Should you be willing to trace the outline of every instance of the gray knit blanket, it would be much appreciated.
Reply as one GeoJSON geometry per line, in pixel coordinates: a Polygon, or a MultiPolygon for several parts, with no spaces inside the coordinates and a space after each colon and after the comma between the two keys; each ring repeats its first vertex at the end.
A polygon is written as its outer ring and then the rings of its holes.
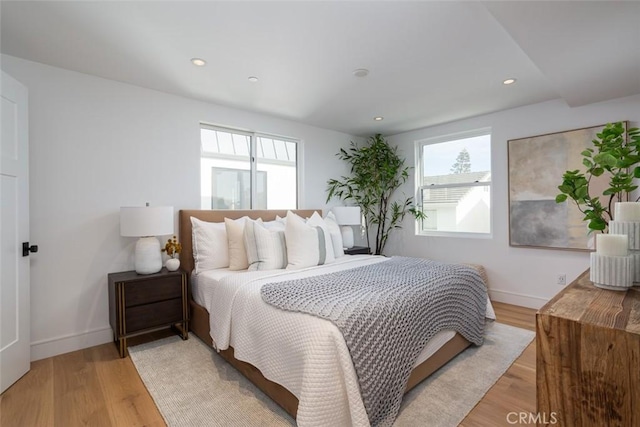
{"type": "Polygon", "coordinates": [[[307,313],[329,320],[337,326],[343,335],[353,361],[366,411],[372,426],[391,426],[397,416],[408,379],[419,355],[430,339],[442,330],[455,330],[473,344],[482,345],[487,296],[486,286],[478,272],[470,267],[415,258],[393,257],[386,261],[334,273],[263,285],[260,292],[264,301],[283,310],[307,313]]]}

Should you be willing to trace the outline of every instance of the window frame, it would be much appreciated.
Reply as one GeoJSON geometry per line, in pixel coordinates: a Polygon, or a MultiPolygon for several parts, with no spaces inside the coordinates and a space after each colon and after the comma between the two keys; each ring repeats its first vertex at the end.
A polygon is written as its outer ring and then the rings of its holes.
{"type": "MultiPolygon", "coordinates": [[[[254,206],[257,195],[257,166],[260,160],[257,158],[258,142],[258,138],[267,138],[294,143],[296,146],[295,167],[296,171],[296,181],[295,206],[292,210],[298,209],[301,203],[302,187],[302,164],[303,142],[301,139],[273,134],[217,125],[201,122],[200,125],[200,133],[204,129],[242,135],[249,137],[249,153],[250,191],[250,210],[264,210],[261,208],[255,208],[254,206]]],[[[225,158],[226,154],[214,155],[208,154],[204,150],[202,144],[202,136],[200,136],[200,159],[205,158],[225,158]]],[[[200,168],[200,178],[202,181],[202,171],[200,168]]]]}
{"type": "Polygon", "coordinates": [[[427,190],[447,188],[472,187],[488,187],[490,193],[489,198],[490,202],[489,215],[489,232],[447,231],[427,230],[423,230],[419,219],[415,219],[415,236],[428,236],[488,239],[493,237],[494,202],[493,179],[493,166],[491,156],[493,143],[491,129],[490,127],[485,127],[472,130],[443,135],[415,140],[415,158],[416,160],[414,181],[415,185],[415,195],[416,206],[423,207],[423,190],[427,190]],[[465,183],[437,184],[423,185],[424,171],[423,146],[432,145],[444,143],[481,136],[489,135],[490,141],[490,156],[489,160],[491,177],[490,181],[478,181],[465,183]]]}

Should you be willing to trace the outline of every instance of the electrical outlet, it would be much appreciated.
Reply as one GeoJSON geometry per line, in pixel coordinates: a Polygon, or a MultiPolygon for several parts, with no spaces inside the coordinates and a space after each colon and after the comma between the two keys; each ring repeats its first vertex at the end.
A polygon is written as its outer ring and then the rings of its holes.
{"type": "Polygon", "coordinates": [[[566,285],[566,274],[558,274],[557,277],[557,285],[564,286],[566,285]]]}

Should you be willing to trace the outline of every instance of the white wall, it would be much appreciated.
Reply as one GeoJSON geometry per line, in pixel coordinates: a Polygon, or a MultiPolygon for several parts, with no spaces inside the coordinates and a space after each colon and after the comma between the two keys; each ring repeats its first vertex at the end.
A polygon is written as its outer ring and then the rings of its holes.
{"type": "Polygon", "coordinates": [[[135,239],[119,237],[119,207],[141,205],[148,201],[153,205],[172,205],[177,209],[200,209],[200,121],[297,138],[303,140],[302,189],[300,208],[325,208],[326,179],[348,172],[334,154],[349,143],[351,136],[293,122],[192,100],[2,55],[2,69],[26,85],[29,91],[31,243],[39,245],[39,253],[31,257],[31,314],[32,360],[112,341],[108,320],[107,273],[133,269],[132,251],[135,239]]]}
{"type": "MultiPolygon", "coordinates": [[[[171,205],[178,209],[198,209],[200,205],[199,122],[206,122],[303,139],[302,189],[301,208],[325,208],[326,180],[348,172],[335,155],[339,148],[348,146],[352,136],[267,116],[200,102],[2,55],[2,68],[29,88],[31,242],[40,246],[40,253],[31,257],[32,360],[111,341],[111,332],[108,324],[107,273],[133,269],[132,251],[135,239],[119,237],[119,207],[150,203],[154,205],[171,205]]],[[[496,300],[537,308],[561,289],[555,283],[557,273],[566,273],[569,282],[588,267],[588,255],[583,252],[514,248],[508,246],[507,140],[628,119],[636,126],[640,120],[640,95],[572,109],[559,100],[510,110],[392,136],[389,140],[400,145],[408,164],[414,164],[414,140],[486,127],[492,127],[493,238],[487,239],[431,237],[415,236],[412,221],[406,221],[403,230],[392,233],[386,252],[452,261],[482,263],[488,270],[492,297],[496,300]]],[[[414,184],[411,180],[403,190],[413,195],[414,184]]]]}
{"type": "MultiPolygon", "coordinates": [[[[491,296],[494,300],[538,308],[561,289],[556,283],[556,275],[566,273],[568,284],[589,266],[589,255],[585,252],[510,247],[508,235],[508,199],[507,140],[597,125],[615,121],[629,120],[631,125],[637,127],[640,120],[640,95],[610,101],[571,109],[561,100],[547,102],[509,110],[391,136],[388,141],[399,145],[409,165],[415,165],[414,141],[427,138],[487,127],[492,128],[493,237],[489,239],[416,236],[411,218],[406,221],[402,230],[390,237],[385,253],[427,257],[445,261],[478,263],[484,265],[488,272],[491,296]]],[[[403,189],[408,194],[414,194],[413,178],[403,189]]]]}

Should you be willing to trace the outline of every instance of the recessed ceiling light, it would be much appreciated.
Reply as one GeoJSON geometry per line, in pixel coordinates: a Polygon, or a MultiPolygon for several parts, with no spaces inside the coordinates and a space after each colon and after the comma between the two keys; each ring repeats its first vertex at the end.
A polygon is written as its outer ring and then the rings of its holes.
{"type": "Polygon", "coordinates": [[[516,79],[514,78],[510,78],[503,81],[504,86],[505,85],[510,85],[516,82],[516,79]]]}
{"type": "Polygon", "coordinates": [[[378,121],[382,121],[384,118],[382,116],[378,116],[373,118],[375,119],[373,120],[378,121]]]}
{"type": "Polygon", "coordinates": [[[191,61],[194,65],[201,67],[206,65],[206,61],[200,58],[192,58],[191,61]]]}
{"type": "Polygon", "coordinates": [[[365,69],[357,69],[353,71],[353,75],[357,77],[365,77],[369,74],[369,70],[365,69]]]}
{"type": "Polygon", "coordinates": [[[249,76],[251,77],[248,77],[248,80],[253,83],[258,82],[258,77],[253,76],[249,76]]]}

